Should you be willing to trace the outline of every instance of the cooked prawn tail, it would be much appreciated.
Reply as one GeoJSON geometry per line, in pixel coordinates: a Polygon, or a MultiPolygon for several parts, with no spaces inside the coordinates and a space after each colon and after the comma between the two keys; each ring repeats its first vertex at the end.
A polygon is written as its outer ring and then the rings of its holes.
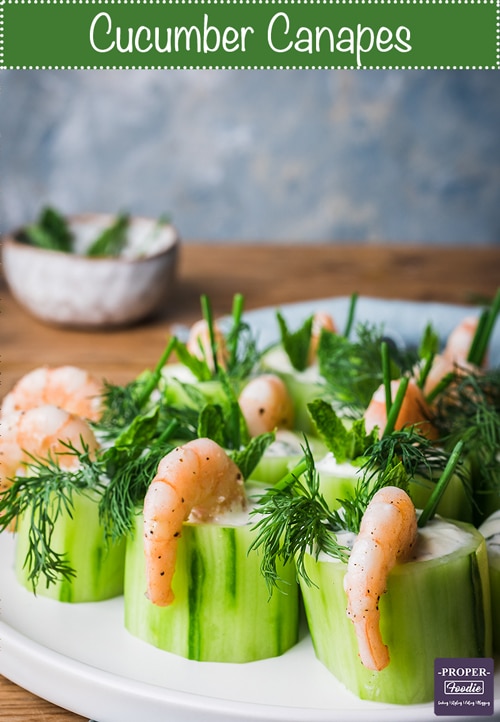
{"type": "Polygon", "coordinates": [[[175,571],[178,543],[181,536],[183,523],[188,520],[206,522],[212,520],[225,510],[245,508],[246,501],[242,474],[238,467],[220,446],[210,439],[200,438],[174,449],[161,460],[157,472],[146,493],[144,504],[144,546],[146,566],[147,596],[154,605],[163,606],[171,604],[174,600],[172,581],[175,571]]]}
{"type": "Polygon", "coordinates": [[[379,601],[386,590],[388,574],[395,565],[408,557],[415,544],[417,536],[417,524],[415,508],[408,494],[399,488],[390,486],[381,489],[375,493],[364,514],[358,536],[352,548],[343,585],[347,595],[347,615],[353,621],[361,663],[369,669],[380,671],[390,663],[389,649],[381,637],[379,601]]]}
{"type": "Polygon", "coordinates": [[[292,398],[284,381],[278,376],[274,374],[262,374],[250,380],[240,393],[239,405],[251,437],[277,429],[292,429],[294,421],[294,407],[292,398]]]}

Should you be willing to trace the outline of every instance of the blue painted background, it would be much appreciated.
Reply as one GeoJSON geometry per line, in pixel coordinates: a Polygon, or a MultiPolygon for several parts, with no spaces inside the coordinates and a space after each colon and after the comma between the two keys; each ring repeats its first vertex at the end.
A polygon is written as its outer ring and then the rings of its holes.
{"type": "Polygon", "coordinates": [[[84,211],[121,211],[156,216],[168,212],[185,240],[343,242],[415,242],[439,244],[498,244],[500,240],[500,74],[491,71],[185,71],[4,71],[0,76],[0,232],[33,219],[44,204],[50,203],[68,213],[84,211]]]}

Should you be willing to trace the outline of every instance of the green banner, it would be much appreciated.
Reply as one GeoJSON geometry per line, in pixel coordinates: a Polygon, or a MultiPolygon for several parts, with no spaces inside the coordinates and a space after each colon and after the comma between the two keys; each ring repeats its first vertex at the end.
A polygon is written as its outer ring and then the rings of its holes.
{"type": "Polygon", "coordinates": [[[500,69],[500,10],[497,1],[423,0],[385,1],[381,0],[150,0],[143,1],[110,0],[0,0],[0,67],[6,69],[92,69],[117,68],[170,69],[177,68],[267,69],[500,69]]]}

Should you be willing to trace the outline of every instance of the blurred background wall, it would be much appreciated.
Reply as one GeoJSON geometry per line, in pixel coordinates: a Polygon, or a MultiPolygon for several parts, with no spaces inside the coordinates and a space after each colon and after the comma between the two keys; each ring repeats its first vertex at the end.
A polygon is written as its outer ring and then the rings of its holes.
{"type": "Polygon", "coordinates": [[[416,242],[438,244],[500,244],[500,85],[497,71],[209,71],[4,71],[0,77],[0,232],[33,219],[45,203],[68,213],[87,211],[124,211],[152,216],[169,214],[184,239],[231,242],[253,241],[350,242],[416,242]]]}

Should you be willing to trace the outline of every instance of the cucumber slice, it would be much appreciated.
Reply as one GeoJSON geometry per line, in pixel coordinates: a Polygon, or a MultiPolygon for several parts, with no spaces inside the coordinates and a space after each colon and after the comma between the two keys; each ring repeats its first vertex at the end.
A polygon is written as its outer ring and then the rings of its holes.
{"type": "Polygon", "coordinates": [[[163,393],[167,401],[172,405],[182,407],[186,406],[191,407],[196,403],[196,399],[203,399],[203,403],[209,403],[213,404],[220,403],[227,404],[227,396],[220,381],[215,379],[206,381],[199,381],[191,372],[191,371],[181,364],[168,364],[162,371],[162,378],[165,384],[163,393]]]}
{"type": "MultiPolygon", "coordinates": [[[[320,491],[330,508],[338,509],[340,505],[339,500],[351,496],[362,475],[361,468],[363,463],[362,459],[337,464],[331,452],[317,462],[316,467],[319,477],[319,483],[320,491]]],[[[451,478],[438,506],[438,512],[442,517],[473,523],[473,509],[470,495],[468,495],[463,480],[455,473],[451,478]]],[[[409,481],[408,493],[417,508],[424,508],[434,488],[434,484],[428,479],[418,476],[409,481]]]]}
{"type": "MultiPolygon", "coordinates": [[[[291,469],[298,463],[303,456],[303,447],[305,443],[303,434],[286,430],[277,430],[275,440],[267,449],[251,475],[252,480],[271,486],[277,483],[291,469]]],[[[306,435],[314,459],[318,459],[324,456],[328,450],[322,441],[316,437],[306,435]]]]}
{"type": "Polygon", "coordinates": [[[359,659],[354,627],[346,614],[347,601],[343,586],[346,564],[321,558],[317,562],[313,556],[306,557],[306,572],[317,586],[301,585],[309,627],[317,657],[347,688],[362,699],[395,704],[417,704],[432,701],[434,692],[434,659],[438,657],[478,657],[491,656],[491,615],[486,546],[483,538],[473,526],[460,522],[446,522],[436,518],[424,528],[434,530],[437,535],[459,534],[458,546],[440,556],[435,556],[395,566],[388,577],[387,592],[380,598],[381,628],[382,638],[388,646],[391,660],[388,666],[379,672],[366,669],[359,659]]]}
{"type": "MultiPolygon", "coordinates": [[[[472,490],[467,488],[470,482],[470,478],[464,481],[457,473],[453,474],[443,495],[438,505],[437,510],[438,514],[444,518],[453,519],[469,523],[473,523],[474,519],[474,509],[472,499],[472,490]]],[[[409,489],[409,493],[416,507],[422,509],[424,508],[434,488],[434,483],[428,479],[424,478],[420,476],[416,476],[414,480],[410,482],[409,489]]],[[[439,477],[438,476],[434,479],[437,483],[439,477]]]]}
{"type": "Polygon", "coordinates": [[[142,514],[137,514],[134,534],[127,544],[124,599],[125,609],[125,626],[131,634],[161,649],[189,659],[204,661],[242,663],[280,655],[294,645],[298,638],[299,595],[293,565],[279,571],[288,583],[283,588],[284,593],[276,592],[270,597],[260,570],[260,556],[254,552],[247,554],[254,535],[249,524],[234,526],[211,523],[203,524],[185,523],[178,549],[175,574],[173,580],[174,602],[168,607],[155,606],[144,596],[146,587],[142,524],[142,514]]]}
{"type": "Polygon", "coordinates": [[[316,433],[306,405],[315,399],[324,395],[324,385],[319,374],[318,366],[313,366],[300,373],[291,366],[288,357],[282,347],[278,345],[265,353],[261,358],[262,371],[276,374],[282,378],[285,383],[293,401],[295,419],[294,426],[295,430],[311,433],[316,433]]]}
{"type": "Polygon", "coordinates": [[[337,509],[341,506],[340,500],[347,498],[351,496],[360,478],[360,463],[355,461],[338,464],[335,459],[332,453],[328,452],[316,465],[316,469],[319,479],[319,490],[330,508],[337,509]]]}
{"type": "Polygon", "coordinates": [[[485,537],[487,547],[490,579],[491,602],[492,614],[493,640],[493,647],[495,652],[500,653],[500,509],[488,517],[479,528],[479,532],[485,537]]]}
{"type": "MultiPolygon", "coordinates": [[[[114,543],[105,539],[104,531],[99,521],[98,499],[75,493],[73,497],[74,507],[70,516],[68,512],[61,512],[55,523],[51,543],[53,549],[59,553],[64,554],[69,565],[75,572],[75,576],[68,579],[62,577],[48,586],[43,576],[40,577],[35,590],[37,595],[51,598],[63,602],[79,603],[100,601],[121,595],[123,591],[125,558],[125,540],[114,543]]],[[[30,571],[26,563],[29,546],[29,538],[30,520],[29,515],[24,515],[19,521],[16,537],[15,570],[18,581],[29,590],[33,591],[32,581],[28,579],[30,571]]]]}

